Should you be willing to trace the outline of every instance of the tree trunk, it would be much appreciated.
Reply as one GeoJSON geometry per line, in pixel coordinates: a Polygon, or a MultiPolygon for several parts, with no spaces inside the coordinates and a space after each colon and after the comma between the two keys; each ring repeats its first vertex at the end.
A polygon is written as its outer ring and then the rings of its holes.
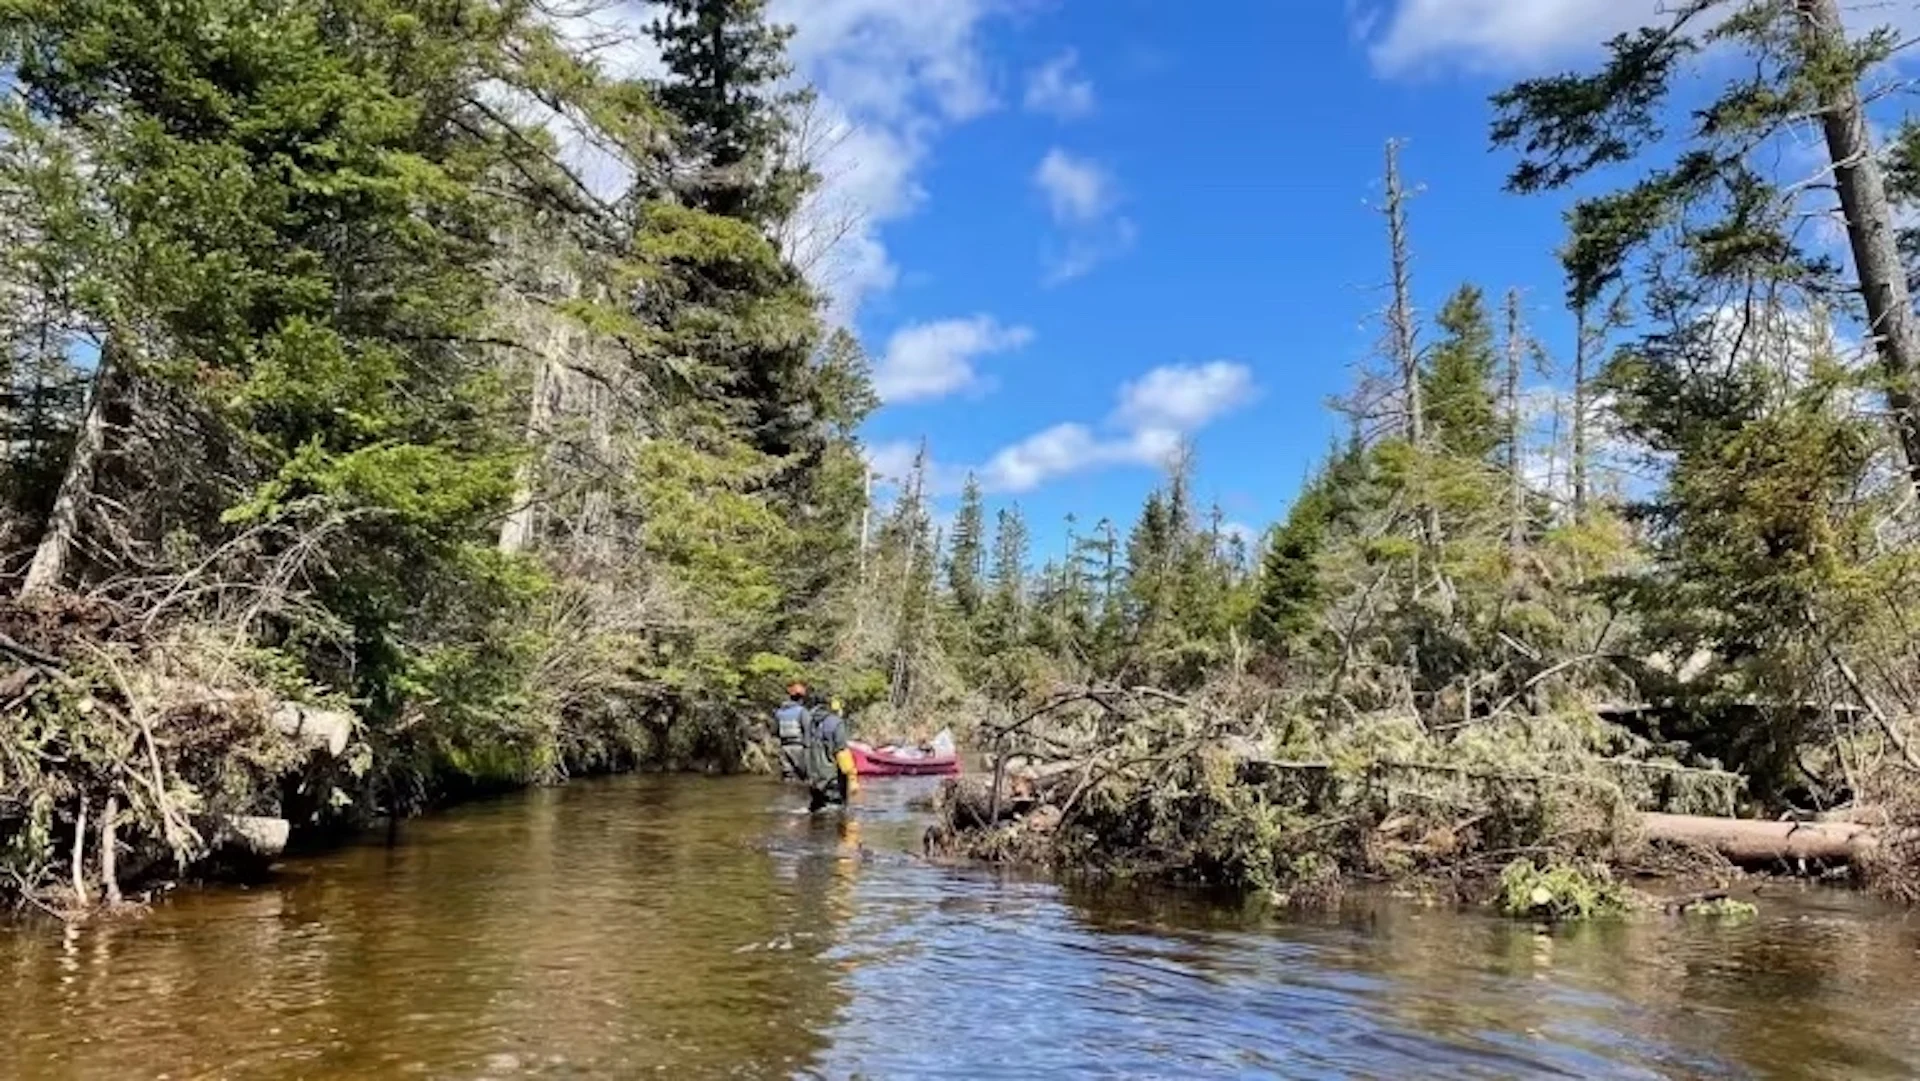
{"type": "Polygon", "coordinates": [[[1576,337],[1571,405],[1571,478],[1573,517],[1576,524],[1585,523],[1588,498],[1588,448],[1586,435],[1587,393],[1587,371],[1591,351],[1597,341],[1590,323],[1586,304],[1582,301],[1576,309],[1576,337]]]}
{"type": "MultiPolygon", "coordinates": [[[[1426,436],[1420,362],[1411,296],[1410,255],[1405,212],[1406,193],[1399,168],[1399,141],[1389,139],[1386,152],[1386,203],[1384,212],[1388,220],[1393,295],[1388,314],[1391,353],[1401,381],[1406,436],[1415,448],[1425,447],[1426,436]]],[[[1438,509],[1423,497],[1421,520],[1427,543],[1437,546],[1443,540],[1438,509]]]]}
{"type": "Polygon", "coordinates": [[[91,906],[91,900],[85,877],[85,843],[88,820],[88,806],[84,792],[78,799],[71,856],[71,878],[75,907],[82,910],[91,906]]]}
{"type": "Polygon", "coordinates": [[[1406,196],[1399,168],[1399,142],[1395,140],[1387,143],[1384,212],[1388,220],[1392,283],[1392,297],[1388,314],[1391,356],[1401,383],[1406,437],[1417,446],[1423,443],[1425,435],[1418,355],[1410,292],[1410,266],[1405,209],[1406,196]]]}
{"type": "MultiPolygon", "coordinates": [[[[1897,243],[1897,231],[1880,164],[1874,155],[1868,124],[1857,81],[1850,79],[1833,84],[1823,100],[1821,121],[1871,333],[1886,383],[1889,408],[1911,479],[1920,481],[1920,402],[1916,398],[1916,381],[1920,376],[1920,336],[1897,243]]],[[[1803,45],[1809,61],[1846,48],[1846,35],[1838,0],[1795,0],[1804,24],[1803,45]]]]}
{"type": "Polygon", "coordinates": [[[1522,447],[1523,429],[1519,397],[1520,369],[1524,352],[1520,316],[1520,299],[1518,290],[1509,290],[1506,300],[1506,343],[1504,401],[1507,433],[1506,464],[1508,475],[1510,508],[1508,539],[1510,554],[1517,560],[1525,544],[1525,488],[1522,470],[1522,447]]]}
{"type": "Polygon", "coordinates": [[[534,540],[540,466],[552,427],[558,385],[557,360],[568,346],[564,317],[536,307],[537,317],[547,321],[546,332],[535,354],[535,369],[524,436],[529,454],[517,471],[514,500],[501,530],[498,546],[502,553],[513,554],[526,550],[534,540]]]}
{"type": "Polygon", "coordinates": [[[1854,823],[1817,823],[1714,818],[1697,816],[1649,813],[1640,816],[1646,839],[1709,848],[1739,866],[1759,866],[1788,861],[1849,862],[1872,850],[1878,842],[1877,834],[1868,826],[1854,823]]]}
{"type": "Polygon", "coordinates": [[[105,902],[111,906],[118,906],[124,901],[117,878],[116,830],[118,809],[117,796],[110,793],[106,800],[100,824],[100,841],[99,866],[105,902]]]}
{"type": "Polygon", "coordinates": [[[91,497],[94,474],[106,442],[106,403],[115,373],[113,337],[109,336],[101,349],[87,408],[51,513],[18,595],[28,601],[57,589],[65,579],[71,550],[85,509],[91,497]]]}

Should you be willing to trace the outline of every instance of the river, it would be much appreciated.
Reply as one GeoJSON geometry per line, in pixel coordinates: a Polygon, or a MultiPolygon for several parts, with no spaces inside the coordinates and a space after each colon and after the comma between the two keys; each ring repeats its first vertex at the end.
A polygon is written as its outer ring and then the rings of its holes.
{"type": "Polygon", "coordinates": [[[0,1077],[13,1081],[396,1078],[1412,1078],[1603,1077],[1904,1078],[1920,1075],[1920,923],[1846,894],[1782,888],[1744,925],[1656,918],[1547,933],[1486,915],[1375,899],[1310,919],[1175,892],[1069,887],[1025,877],[928,865],[914,857],[925,821],[908,804],[928,783],[870,781],[851,817],[804,815],[801,795],[770,780],[635,776],[522,793],[406,824],[393,845],[381,837],[286,864],[262,886],[179,891],[136,920],[61,928],[45,921],[0,929],[0,1077]]]}

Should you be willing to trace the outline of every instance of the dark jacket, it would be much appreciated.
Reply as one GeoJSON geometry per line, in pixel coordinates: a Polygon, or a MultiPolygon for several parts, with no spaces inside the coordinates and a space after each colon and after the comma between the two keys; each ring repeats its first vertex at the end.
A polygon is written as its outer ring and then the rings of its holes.
{"type": "Polygon", "coordinates": [[[847,747],[845,720],[822,705],[809,712],[806,727],[806,747],[807,779],[811,787],[817,791],[842,792],[845,784],[834,756],[847,747]]]}

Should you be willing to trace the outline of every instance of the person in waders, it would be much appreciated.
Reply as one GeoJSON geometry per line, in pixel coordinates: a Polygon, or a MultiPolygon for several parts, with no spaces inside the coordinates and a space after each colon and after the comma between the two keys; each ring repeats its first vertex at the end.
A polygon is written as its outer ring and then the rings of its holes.
{"type": "Polygon", "coordinates": [[[817,812],[831,805],[844,805],[852,794],[858,790],[858,782],[846,736],[846,723],[839,713],[839,702],[835,700],[810,710],[805,728],[805,763],[810,795],[809,812],[817,812]]]}
{"type": "Polygon", "coordinates": [[[783,780],[804,780],[807,776],[805,757],[805,732],[809,710],[807,706],[808,687],[805,683],[796,681],[787,687],[788,699],[774,712],[775,732],[779,745],[781,776],[783,780]]]}

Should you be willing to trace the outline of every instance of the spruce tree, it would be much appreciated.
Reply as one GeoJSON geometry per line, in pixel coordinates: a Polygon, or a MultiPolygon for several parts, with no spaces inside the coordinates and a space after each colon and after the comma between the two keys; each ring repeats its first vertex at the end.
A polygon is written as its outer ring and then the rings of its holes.
{"type": "Polygon", "coordinates": [[[1029,537],[1027,527],[1018,506],[1003,508],[998,514],[988,584],[986,644],[991,651],[1005,651],[1020,643],[1026,631],[1028,597],[1026,566],[1029,555],[1029,537]]]}
{"type": "Polygon", "coordinates": [[[1860,299],[1876,351],[1889,418],[1911,476],[1920,479],[1920,328],[1900,254],[1893,195],[1899,194],[1873,144],[1861,83],[1898,51],[1900,36],[1885,28],[1850,40],[1838,0],[1694,0],[1661,22],[1614,38],[1601,69],[1525,80],[1495,96],[1494,141],[1522,152],[1508,187],[1523,194],[1565,188],[1597,169],[1640,163],[1642,176],[1623,190],[1580,198],[1570,215],[1572,239],[1564,257],[1573,307],[1589,311],[1638,258],[1656,251],[1677,226],[1685,231],[1684,274],[1692,280],[1792,282],[1828,296],[1841,292],[1833,266],[1800,227],[1807,216],[1828,210],[1799,202],[1808,191],[1836,193],[1854,261],[1850,291],[1860,299]],[[1817,119],[1825,141],[1825,167],[1810,176],[1776,175],[1777,164],[1807,118],[1817,119]],[[1696,71],[1727,75],[1717,86],[1689,86],[1687,76],[1696,71]],[[1689,62],[1708,50],[1742,62],[1695,66],[1689,62]]]}
{"type": "Polygon", "coordinates": [[[1174,514],[1164,493],[1157,489],[1149,495],[1127,540],[1125,586],[1131,634],[1136,642],[1153,637],[1167,615],[1173,559],[1178,545],[1174,514]]]}
{"type": "Polygon", "coordinates": [[[978,619],[982,605],[982,578],[985,560],[984,513],[982,493],[976,477],[968,474],[953,523],[947,558],[947,582],[951,598],[964,620],[970,623],[978,619]]]}
{"type": "Polygon", "coordinates": [[[1427,418],[1438,450],[1461,459],[1490,462],[1504,441],[1498,420],[1493,386],[1496,358],[1491,322],[1480,289],[1465,284],[1444,304],[1436,320],[1442,335],[1429,354],[1422,377],[1427,418]]]}
{"type": "Polygon", "coordinates": [[[766,22],[766,0],[663,0],[651,30],[670,75],[658,88],[659,99],[680,123],[682,153],[700,172],[691,197],[700,209],[767,227],[789,218],[814,178],[788,164],[782,154],[791,135],[790,111],[803,96],[782,86],[792,73],[785,52],[793,30],[766,22]]]}
{"type": "Polygon", "coordinates": [[[1284,522],[1272,534],[1263,557],[1251,629],[1254,638],[1274,651],[1282,651],[1310,630],[1316,620],[1323,597],[1317,559],[1325,542],[1329,515],[1329,499],[1324,488],[1324,472],[1298,495],[1284,522]]]}

